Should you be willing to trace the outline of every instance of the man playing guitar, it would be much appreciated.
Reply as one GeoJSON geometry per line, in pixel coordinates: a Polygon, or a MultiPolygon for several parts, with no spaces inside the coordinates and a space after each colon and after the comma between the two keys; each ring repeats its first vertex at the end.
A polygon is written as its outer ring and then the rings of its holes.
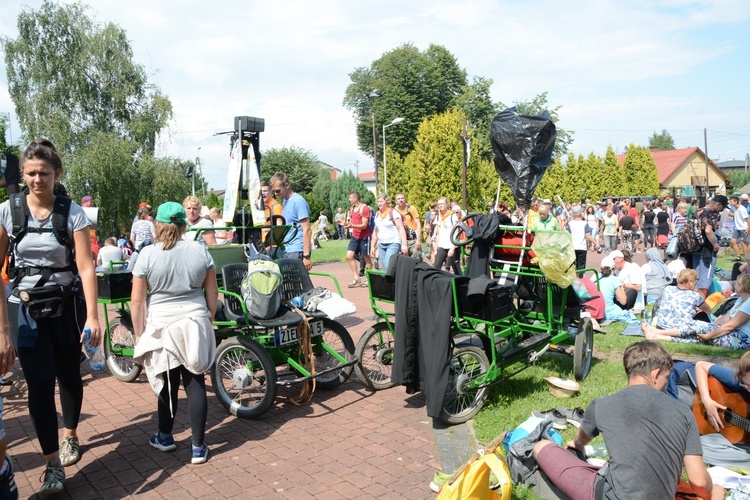
{"type": "Polygon", "coordinates": [[[695,366],[697,389],[694,411],[699,426],[705,461],[714,465],[731,466],[750,468],[750,422],[747,418],[750,396],[750,352],[746,352],[739,361],[739,370],[735,371],[720,365],[704,361],[697,362],[695,366]]]}

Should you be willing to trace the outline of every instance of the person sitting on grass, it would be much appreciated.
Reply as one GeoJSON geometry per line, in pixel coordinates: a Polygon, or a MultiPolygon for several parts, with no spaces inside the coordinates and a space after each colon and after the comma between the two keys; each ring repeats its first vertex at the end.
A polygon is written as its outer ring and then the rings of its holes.
{"type": "Polygon", "coordinates": [[[664,289],[663,296],[659,304],[657,319],[657,327],[665,330],[678,329],[680,338],[693,338],[699,333],[704,333],[711,330],[712,326],[710,322],[695,319],[696,312],[700,310],[707,314],[711,314],[711,309],[701,294],[695,289],[697,282],[697,271],[690,269],[686,269],[677,274],[677,286],[669,286],[664,289]]]}
{"type": "Polygon", "coordinates": [[[599,280],[599,289],[605,304],[605,321],[601,324],[605,326],[615,321],[619,321],[630,323],[636,319],[626,305],[630,302],[634,302],[637,294],[636,290],[629,290],[626,292],[619,278],[613,274],[615,267],[615,262],[611,256],[606,256],[601,263],[601,276],[599,280]]]}
{"type": "MultiPolygon", "coordinates": [[[[704,342],[723,347],[735,349],[750,349],[750,288],[750,275],[742,274],[735,283],[735,288],[738,298],[731,310],[718,318],[712,323],[707,323],[703,331],[690,333],[681,325],[677,327],[673,326],[669,329],[659,330],[644,322],[640,327],[647,339],[656,340],[692,343],[704,342]]],[[[698,274],[694,274],[690,281],[694,288],[698,274]]],[[[666,306],[661,305],[659,311],[659,317],[663,315],[662,308],[666,306]]],[[[687,270],[680,273],[680,277],[684,273],[693,270],[687,270]]]]}
{"type": "Polygon", "coordinates": [[[631,344],[624,352],[623,361],[629,385],[615,394],[597,398],[588,406],[574,439],[568,442],[565,449],[548,440],[541,440],[534,445],[533,454],[541,470],[566,497],[576,499],[610,498],[629,499],[661,499],[674,498],[679,486],[681,491],[688,491],[702,498],[723,498],[724,489],[714,486],[702,460],[702,448],[695,418],[687,407],[664,393],[673,363],[670,354],[658,343],[647,340],[631,344]],[[585,446],[600,433],[604,439],[611,461],[602,468],[590,464],[571,453],[569,449],[583,451],[585,446]],[[681,480],[683,464],[689,483],[681,480]]]}
{"type": "Polygon", "coordinates": [[[702,446],[707,450],[704,458],[707,463],[728,467],[738,467],[750,469],[750,443],[731,443],[721,432],[727,425],[722,415],[723,411],[727,409],[725,405],[713,399],[708,383],[708,375],[712,376],[723,385],[726,391],[739,394],[747,401],[750,396],[750,352],[746,352],[739,360],[737,371],[706,361],[698,361],[695,365],[695,377],[701,400],[705,408],[706,419],[717,432],[701,436],[702,446]]]}

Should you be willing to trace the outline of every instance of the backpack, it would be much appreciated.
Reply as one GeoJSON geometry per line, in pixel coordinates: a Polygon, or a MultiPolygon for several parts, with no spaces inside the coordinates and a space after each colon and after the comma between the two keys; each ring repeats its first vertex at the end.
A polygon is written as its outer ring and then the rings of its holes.
{"type": "Polygon", "coordinates": [[[6,271],[8,276],[13,282],[14,288],[25,275],[42,275],[35,287],[42,287],[54,273],[70,271],[76,274],[77,269],[75,264],[73,242],[68,232],[67,221],[70,210],[71,199],[63,196],[56,196],[51,217],[52,228],[37,228],[28,226],[28,220],[30,213],[26,198],[26,193],[15,193],[10,196],[10,203],[12,222],[12,231],[9,237],[9,245],[8,249],[9,259],[6,271]],[[69,265],[61,268],[39,267],[26,267],[17,269],[15,265],[15,248],[28,232],[43,233],[52,232],[59,243],[67,249],[68,261],[69,265]]]}
{"type": "Polygon", "coordinates": [[[241,292],[249,313],[253,317],[261,319],[268,319],[274,317],[277,313],[281,304],[282,294],[282,276],[278,264],[265,255],[258,255],[249,262],[247,275],[241,282],[241,292]]]}
{"type": "Polygon", "coordinates": [[[686,224],[680,229],[677,235],[678,245],[678,249],[680,253],[692,253],[700,251],[704,243],[704,238],[700,227],[697,220],[688,220],[686,224]]]}
{"type": "MultiPolygon", "coordinates": [[[[369,225],[370,235],[372,235],[374,231],[375,227],[375,218],[374,214],[375,214],[372,209],[368,205],[368,208],[370,208],[370,212],[369,225]]],[[[360,211],[360,215],[363,215],[363,209],[364,211],[363,207],[360,211]]]]}

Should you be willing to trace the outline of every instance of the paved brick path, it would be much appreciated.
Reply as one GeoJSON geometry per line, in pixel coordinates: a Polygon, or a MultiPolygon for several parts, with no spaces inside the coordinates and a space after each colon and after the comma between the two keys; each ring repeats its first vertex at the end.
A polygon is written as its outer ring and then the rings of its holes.
{"type": "MultiPolygon", "coordinates": [[[[131,384],[119,382],[106,369],[93,373],[87,365],[83,368],[85,389],[83,413],[79,427],[83,454],[80,463],[67,469],[66,492],[58,497],[79,499],[140,497],[146,498],[434,498],[427,485],[436,469],[440,467],[431,420],[426,415],[423,397],[406,395],[400,387],[374,393],[360,384],[355,375],[340,389],[331,391],[317,390],[310,405],[297,407],[286,400],[293,390],[281,388],[274,407],[259,420],[242,420],[229,415],[215,398],[209,384],[209,410],[206,440],[212,452],[206,465],[191,465],[189,452],[190,436],[185,394],[181,391],[174,435],[179,447],[174,453],[163,453],[148,446],[148,436],[156,430],[156,399],[144,375],[131,384]]],[[[21,499],[31,497],[41,487],[42,455],[28,415],[26,393],[18,362],[13,373],[14,387],[1,389],[5,399],[4,419],[21,499]]],[[[346,297],[357,304],[358,313],[343,320],[355,342],[372,322],[366,288],[343,290],[346,297]]],[[[343,287],[351,279],[344,263],[320,265],[315,269],[334,273],[343,287]]]]}

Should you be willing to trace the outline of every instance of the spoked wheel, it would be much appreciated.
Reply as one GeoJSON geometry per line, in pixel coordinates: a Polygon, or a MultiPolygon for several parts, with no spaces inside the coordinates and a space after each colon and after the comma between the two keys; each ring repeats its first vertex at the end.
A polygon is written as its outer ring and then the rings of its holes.
{"type": "Polygon", "coordinates": [[[355,365],[355,371],[362,384],[369,388],[376,390],[388,389],[394,385],[391,380],[394,345],[395,340],[388,323],[382,322],[372,326],[363,334],[356,346],[355,353],[360,362],[355,365]]]}
{"type": "Polygon", "coordinates": [[[446,391],[441,420],[450,425],[462,423],[472,418],[482,407],[488,393],[488,387],[476,389],[468,389],[467,384],[485,374],[489,368],[488,358],[482,349],[475,346],[462,346],[454,349],[450,364],[450,378],[446,391]]]}
{"type": "Polygon", "coordinates": [[[109,342],[103,342],[103,348],[107,366],[112,374],[119,380],[125,382],[131,382],[138,378],[141,372],[142,368],[141,364],[134,361],[133,356],[129,354],[125,355],[121,353],[121,349],[127,349],[132,352],[135,346],[135,336],[132,326],[118,317],[110,322],[109,326],[110,338],[109,342]]]}
{"type": "Polygon", "coordinates": [[[251,419],[260,417],[270,408],[274,401],[277,390],[276,384],[277,380],[276,368],[270,354],[258,343],[254,339],[233,337],[223,341],[217,349],[216,361],[211,371],[211,378],[215,393],[222,405],[232,414],[241,418],[251,419]]]}
{"type": "Polygon", "coordinates": [[[583,318],[580,322],[578,328],[578,332],[575,339],[574,352],[573,354],[574,374],[575,379],[579,381],[584,379],[588,375],[591,366],[593,351],[594,335],[592,322],[590,318],[583,318]]]}
{"type": "MultiPolygon", "coordinates": [[[[322,336],[313,337],[313,345],[316,373],[341,365],[340,361],[322,347],[321,342],[324,342],[348,362],[354,359],[355,347],[350,335],[344,326],[335,321],[324,317],[323,321],[324,331],[322,336]]],[[[351,365],[317,377],[316,382],[317,386],[323,389],[335,389],[347,381],[353,370],[353,366],[351,365]]]]}

